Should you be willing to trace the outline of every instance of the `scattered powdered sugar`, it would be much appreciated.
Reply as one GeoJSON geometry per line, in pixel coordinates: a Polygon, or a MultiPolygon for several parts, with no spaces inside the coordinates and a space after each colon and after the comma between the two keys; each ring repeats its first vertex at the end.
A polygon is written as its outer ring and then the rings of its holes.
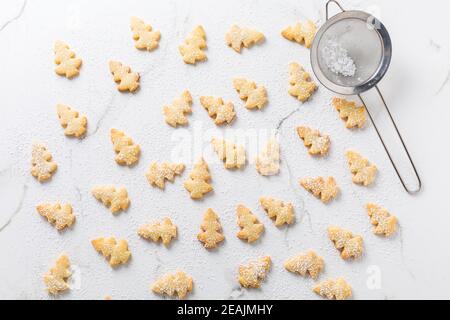
{"type": "Polygon", "coordinates": [[[356,71],[356,67],[353,60],[348,54],[347,50],[340,45],[337,41],[329,39],[322,51],[322,55],[329,70],[336,74],[340,74],[347,77],[353,77],[356,71]]]}

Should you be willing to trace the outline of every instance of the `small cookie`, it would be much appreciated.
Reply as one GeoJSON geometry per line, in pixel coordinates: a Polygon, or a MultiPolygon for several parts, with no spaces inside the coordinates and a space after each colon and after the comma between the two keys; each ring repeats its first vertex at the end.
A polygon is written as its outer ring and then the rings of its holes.
{"type": "Polygon", "coordinates": [[[281,226],[284,224],[291,224],[295,221],[295,217],[292,203],[285,203],[280,200],[267,197],[261,197],[259,200],[261,205],[266,212],[269,217],[274,220],[276,226],[281,226]]]}
{"type": "Polygon", "coordinates": [[[309,73],[304,70],[302,66],[297,63],[293,62],[289,64],[289,79],[290,87],[288,91],[290,95],[297,98],[299,101],[304,102],[308,100],[316,90],[317,86],[314,81],[311,80],[309,73]]]}
{"type": "Polygon", "coordinates": [[[262,42],[265,38],[263,33],[252,29],[246,28],[242,28],[234,24],[226,35],[225,40],[227,45],[231,47],[234,50],[239,53],[243,47],[249,48],[255,44],[262,42]]]}
{"type": "Polygon", "coordinates": [[[217,98],[210,96],[201,96],[200,99],[201,104],[205,109],[209,115],[214,121],[216,125],[221,125],[225,123],[230,124],[234,119],[236,114],[234,110],[234,105],[230,102],[224,102],[222,98],[217,98]]]}
{"type": "Polygon", "coordinates": [[[361,184],[367,186],[373,183],[375,179],[377,171],[377,167],[369,163],[369,161],[356,152],[352,151],[346,151],[346,155],[351,173],[353,174],[352,181],[357,184],[361,184]]]}
{"type": "Polygon", "coordinates": [[[239,266],[239,274],[238,278],[240,283],[242,287],[249,288],[259,288],[262,282],[266,277],[270,269],[271,265],[271,260],[270,256],[264,256],[250,261],[246,264],[239,266]]]}
{"type": "Polygon", "coordinates": [[[237,220],[238,226],[242,229],[237,233],[237,237],[250,243],[254,242],[259,239],[264,230],[264,225],[260,223],[256,216],[252,213],[249,209],[242,205],[238,205],[236,212],[237,212],[237,220]]]}
{"type": "Polygon", "coordinates": [[[177,125],[184,125],[188,123],[188,118],[187,120],[186,114],[190,114],[192,111],[192,97],[189,91],[185,90],[180,97],[174,100],[171,105],[164,106],[163,111],[165,118],[166,123],[173,127],[177,127],[177,125]]]}
{"type": "Polygon", "coordinates": [[[238,93],[240,98],[245,101],[245,107],[248,109],[254,109],[256,108],[261,109],[265,105],[266,105],[268,101],[267,96],[267,91],[265,87],[258,85],[254,82],[241,78],[237,78],[233,80],[233,85],[235,89],[238,93]]]}
{"type": "Polygon", "coordinates": [[[79,74],[79,69],[83,61],[79,58],[76,58],[75,52],[72,51],[67,44],[62,41],[56,41],[54,47],[54,52],[55,54],[54,61],[56,65],[55,72],[59,75],[64,76],[69,79],[73,78],[79,74]]]}
{"type": "Polygon", "coordinates": [[[339,189],[335,180],[333,177],[329,177],[325,180],[322,176],[317,178],[305,178],[300,180],[300,185],[304,187],[308,191],[318,198],[324,203],[328,203],[332,199],[336,197],[339,191],[339,189]]]}
{"type": "Polygon", "coordinates": [[[268,176],[275,175],[279,173],[280,165],[280,146],[278,142],[275,138],[271,138],[268,142],[266,146],[262,151],[256,158],[255,162],[255,166],[258,173],[264,176],[268,176]]]}
{"type": "Polygon", "coordinates": [[[192,291],[193,287],[193,281],[192,277],[187,274],[183,271],[178,271],[173,274],[167,274],[156,280],[150,289],[155,293],[161,295],[167,295],[173,297],[176,295],[179,299],[183,299],[192,291]]]}
{"type": "Polygon", "coordinates": [[[133,39],[135,42],[135,46],[137,49],[151,51],[158,47],[159,41],[161,36],[159,31],[153,31],[152,26],[144,23],[144,21],[136,17],[132,17],[130,20],[130,27],[132,31],[133,35],[133,39]]]}
{"type": "Polygon", "coordinates": [[[293,26],[289,26],[281,32],[282,36],[288,40],[296,42],[300,44],[305,45],[305,47],[310,48],[313,42],[317,29],[316,25],[312,21],[308,20],[307,22],[303,23],[298,22],[293,26]]]}
{"type": "Polygon", "coordinates": [[[75,221],[75,216],[72,212],[72,206],[69,204],[64,204],[62,205],[59,203],[52,204],[46,203],[42,204],[39,204],[36,209],[40,215],[44,217],[53,225],[54,225],[57,230],[62,230],[66,228],[71,226],[75,221]]]}
{"type": "Polygon", "coordinates": [[[55,295],[59,293],[70,289],[69,287],[68,280],[72,274],[70,267],[70,260],[66,254],[61,254],[56,261],[54,266],[42,277],[49,293],[55,295]]]}
{"type": "Polygon", "coordinates": [[[34,143],[32,147],[31,174],[41,182],[45,181],[51,178],[54,173],[57,169],[57,164],[52,161],[52,156],[44,144],[40,143],[34,143]]]}
{"type": "Polygon", "coordinates": [[[293,273],[297,273],[304,277],[308,274],[314,279],[316,279],[324,267],[324,260],[313,251],[311,250],[306,253],[295,256],[285,261],[284,266],[288,271],[293,273]]]}
{"type": "Polygon", "coordinates": [[[352,258],[356,259],[361,257],[363,252],[363,240],[361,236],[357,235],[353,235],[350,231],[343,229],[339,227],[328,227],[328,234],[329,238],[333,243],[337,249],[341,252],[341,257],[345,260],[352,258]]]}
{"type": "Polygon", "coordinates": [[[92,189],[92,194],[96,199],[101,201],[107,207],[109,207],[112,213],[116,213],[122,210],[127,210],[130,203],[130,199],[128,198],[128,194],[126,189],[122,187],[118,189],[111,185],[109,186],[97,186],[92,189]]]}
{"type": "Polygon", "coordinates": [[[100,253],[104,256],[106,260],[109,260],[109,264],[114,267],[118,265],[127,263],[130,257],[131,257],[131,253],[128,249],[128,244],[126,240],[122,239],[116,241],[115,237],[111,237],[105,238],[101,237],[90,241],[95,250],[100,253]]]}
{"type": "Polygon", "coordinates": [[[140,152],[140,145],[134,144],[132,139],[123,132],[114,128],[110,132],[110,137],[113,144],[114,150],[116,152],[115,161],[120,165],[124,165],[131,166],[135,164],[139,160],[140,152]]]}
{"type": "Polygon", "coordinates": [[[297,132],[299,136],[304,142],[305,147],[307,147],[309,154],[314,155],[320,155],[322,156],[327,154],[329,149],[330,143],[330,139],[328,135],[321,135],[319,131],[305,126],[297,127],[297,132]]]}
{"type": "Polygon", "coordinates": [[[120,91],[127,91],[132,92],[136,91],[139,87],[139,82],[140,76],[138,72],[133,72],[129,66],[122,65],[122,63],[117,61],[110,61],[109,64],[110,71],[113,75],[114,80],[117,84],[117,89],[120,91]]]}
{"type": "Polygon", "coordinates": [[[185,40],[183,44],[179,46],[179,51],[182,57],[184,62],[188,64],[195,64],[199,61],[207,60],[207,57],[203,50],[207,47],[206,42],[206,35],[203,28],[200,24],[191,32],[185,40]]]}
{"type": "Polygon", "coordinates": [[[211,192],[213,189],[212,185],[208,182],[211,180],[211,175],[210,175],[208,166],[202,157],[198,163],[194,165],[194,167],[189,176],[189,179],[184,182],[185,189],[189,192],[192,199],[200,199],[207,193],[211,192]]]}
{"type": "Polygon", "coordinates": [[[80,116],[78,112],[74,110],[67,106],[58,103],[57,108],[57,114],[60,121],[61,126],[65,129],[64,132],[66,136],[74,136],[78,138],[83,136],[86,133],[87,119],[85,116],[80,116]]]}
{"type": "Polygon", "coordinates": [[[246,164],[246,153],[244,147],[223,139],[213,138],[211,141],[212,146],[221,161],[224,161],[224,165],[226,169],[240,168],[246,164]]]}
{"type": "Polygon", "coordinates": [[[204,247],[208,249],[216,248],[218,244],[222,242],[225,238],[222,232],[222,228],[220,223],[219,218],[215,212],[210,208],[205,212],[202,223],[200,227],[201,231],[197,236],[198,240],[203,243],[204,247]]]}
{"type": "Polygon", "coordinates": [[[366,206],[370,221],[373,226],[373,233],[377,235],[383,235],[387,237],[391,236],[396,232],[397,228],[397,217],[391,214],[384,208],[373,203],[368,203],[366,206]]]}
{"type": "Polygon", "coordinates": [[[331,279],[323,281],[319,283],[313,287],[313,291],[319,295],[328,299],[344,300],[352,296],[352,292],[351,288],[343,278],[339,278],[335,280],[331,279]]]}
{"type": "Polygon", "coordinates": [[[168,163],[166,162],[159,164],[157,162],[153,162],[149,167],[146,176],[149,183],[153,186],[155,186],[161,189],[165,189],[165,181],[167,180],[173,183],[176,175],[181,175],[185,169],[185,165],[181,163],[180,164],[172,163],[168,163]]]}
{"type": "Polygon", "coordinates": [[[364,106],[356,106],[356,103],[339,98],[333,98],[332,103],[334,107],[339,113],[340,118],[346,122],[346,128],[352,128],[357,127],[359,128],[363,127],[366,121],[366,115],[364,106]]]}
{"type": "Polygon", "coordinates": [[[161,222],[157,222],[149,224],[145,224],[141,226],[138,230],[138,235],[144,238],[152,241],[157,243],[160,239],[164,245],[168,246],[173,238],[176,238],[177,234],[177,228],[172,222],[169,218],[164,218],[161,222]]]}

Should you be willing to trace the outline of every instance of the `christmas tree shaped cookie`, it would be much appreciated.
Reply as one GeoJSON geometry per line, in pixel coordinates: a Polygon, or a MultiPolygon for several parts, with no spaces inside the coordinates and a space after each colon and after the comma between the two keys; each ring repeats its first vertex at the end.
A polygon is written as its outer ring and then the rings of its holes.
{"type": "Polygon", "coordinates": [[[269,217],[274,220],[276,226],[281,226],[284,224],[291,224],[295,221],[295,217],[292,203],[285,203],[280,200],[267,197],[261,197],[259,200],[261,205],[266,212],[269,217]]]}
{"type": "Polygon", "coordinates": [[[165,180],[172,182],[175,180],[175,175],[181,175],[185,169],[185,165],[181,163],[177,164],[178,163],[168,163],[166,162],[159,164],[157,162],[153,162],[149,167],[146,176],[149,183],[153,186],[155,186],[161,189],[165,188],[165,180]]]}
{"type": "Polygon", "coordinates": [[[208,166],[202,157],[198,163],[194,165],[194,167],[189,176],[188,180],[185,181],[184,184],[185,189],[189,192],[192,199],[200,199],[207,193],[212,192],[213,188],[209,182],[211,179],[211,175],[210,175],[208,166]]]}
{"type": "Polygon", "coordinates": [[[241,78],[237,78],[233,80],[233,85],[238,93],[240,98],[245,101],[245,107],[248,109],[256,109],[254,108],[260,109],[268,103],[266,87],[258,85],[254,82],[241,78]]]}
{"type": "Polygon", "coordinates": [[[224,161],[224,165],[226,169],[240,168],[245,165],[246,161],[246,155],[244,147],[223,139],[213,138],[211,141],[212,146],[221,161],[224,161]]]}
{"type": "Polygon", "coordinates": [[[249,288],[258,288],[261,286],[261,282],[265,279],[270,269],[271,265],[271,260],[270,256],[264,256],[256,259],[252,260],[245,264],[239,266],[239,274],[238,278],[240,283],[242,287],[249,288]]]}
{"type": "Polygon", "coordinates": [[[199,241],[203,243],[204,247],[208,249],[216,248],[218,244],[224,240],[225,238],[222,233],[222,228],[219,219],[217,215],[213,210],[209,208],[204,215],[203,220],[201,226],[201,231],[197,237],[199,241]]]}
{"type": "Polygon", "coordinates": [[[234,50],[239,53],[243,47],[249,48],[255,44],[262,42],[264,39],[264,34],[258,31],[252,29],[246,28],[242,28],[236,25],[233,25],[226,35],[225,40],[226,40],[226,44],[234,50]]]}
{"type": "Polygon", "coordinates": [[[184,41],[182,45],[179,46],[179,51],[182,57],[184,62],[188,64],[195,64],[199,61],[206,60],[207,57],[204,50],[207,47],[206,42],[206,35],[204,30],[202,26],[197,26],[184,41]]]}
{"type": "Polygon", "coordinates": [[[67,44],[62,41],[56,41],[54,46],[54,50],[55,56],[54,61],[56,65],[55,72],[59,75],[64,76],[69,79],[73,78],[79,74],[79,68],[81,67],[82,61],[81,59],[76,57],[75,52],[72,51],[67,44]]]}
{"type": "Polygon", "coordinates": [[[34,143],[32,147],[31,172],[31,174],[41,182],[45,181],[51,178],[57,168],[57,164],[52,161],[52,156],[44,144],[40,143],[34,143]]]}
{"type": "Polygon", "coordinates": [[[61,126],[65,129],[64,132],[66,136],[74,136],[78,138],[82,137],[86,133],[87,119],[85,116],[80,116],[78,112],[74,110],[67,106],[58,103],[57,108],[57,114],[60,121],[61,126]]]}
{"type": "Polygon", "coordinates": [[[242,205],[238,205],[236,212],[237,212],[237,218],[238,226],[242,229],[237,233],[237,237],[250,243],[254,242],[259,239],[264,230],[264,225],[260,223],[256,216],[252,213],[249,209],[242,205]]]}
{"type": "Polygon", "coordinates": [[[357,235],[353,235],[350,231],[337,227],[333,226],[328,228],[328,234],[329,238],[333,243],[337,249],[341,252],[341,257],[345,260],[352,258],[356,259],[361,257],[363,252],[363,240],[361,236],[357,235]]]}
{"type": "Polygon", "coordinates": [[[105,186],[97,186],[92,189],[92,194],[96,199],[101,201],[107,207],[109,207],[112,213],[116,213],[122,210],[127,210],[129,206],[130,202],[127,191],[124,187],[118,189],[110,184],[105,186]]]}
{"type": "Polygon", "coordinates": [[[151,288],[154,293],[161,295],[166,295],[172,297],[176,296],[180,299],[184,299],[193,289],[193,281],[192,277],[187,274],[183,271],[178,271],[173,274],[167,274],[163,276],[154,282],[151,288]]]}
{"type": "Polygon", "coordinates": [[[152,241],[157,242],[161,240],[164,245],[167,246],[169,245],[172,239],[176,238],[177,234],[177,228],[172,222],[169,218],[166,218],[161,221],[163,222],[158,222],[142,225],[138,230],[138,235],[144,238],[152,241]]]}
{"type": "Polygon", "coordinates": [[[304,102],[310,98],[317,88],[316,84],[311,79],[309,73],[304,70],[302,66],[297,63],[293,62],[289,64],[289,79],[290,87],[288,91],[290,95],[296,97],[299,101],[304,102]]]}
{"type": "Polygon", "coordinates": [[[40,215],[44,217],[58,230],[62,230],[66,228],[71,226],[75,221],[75,216],[72,212],[72,206],[69,204],[64,204],[62,205],[59,203],[52,204],[46,203],[42,204],[39,204],[36,209],[40,215]]]}
{"type": "Polygon", "coordinates": [[[137,49],[151,51],[158,47],[159,41],[161,36],[160,31],[156,31],[152,30],[152,26],[144,23],[144,21],[136,17],[132,17],[130,20],[130,27],[132,31],[133,35],[133,39],[135,42],[135,46],[137,49]]]}
{"type": "Polygon", "coordinates": [[[131,257],[131,253],[128,249],[128,244],[126,240],[122,239],[116,241],[115,237],[111,237],[105,238],[101,237],[90,241],[95,250],[100,253],[108,260],[110,265],[114,267],[118,265],[127,263],[130,257],[131,257]]]}
{"type": "Polygon", "coordinates": [[[69,288],[68,280],[72,274],[70,267],[70,260],[66,254],[61,254],[56,261],[54,266],[44,275],[43,279],[49,293],[55,295],[68,290],[69,288]]]}
{"type": "Polygon", "coordinates": [[[210,96],[203,96],[199,98],[201,104],[205,109],[213,120],[216,125],[221,125],[225,123],[230,124],[234,119],[236,114],[234,110],[234,105],[230,102],[224,102],[222,98],[217,98],[210,96]]]}

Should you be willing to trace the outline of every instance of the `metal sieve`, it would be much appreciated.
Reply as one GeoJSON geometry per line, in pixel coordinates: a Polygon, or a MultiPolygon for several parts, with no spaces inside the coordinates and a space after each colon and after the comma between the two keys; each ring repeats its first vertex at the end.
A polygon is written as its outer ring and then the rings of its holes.
{"type": "Polygon", "coordinates": [[[404,189],[411,194],[420,191],[422,183],[413,161],[381,92],[377,85],[386,73],[390,64],[392,53],[391,39],[388,32],[383,24],[373,16],[363,11],[345,11],[341,5],[335,0],[329,0],[326,5],[326,21],[317,32],[310,51],[312,68],[317,79],[326,87],[333,92],[344,95],[357,95],[366,109],[368,115],[404,189]],[[374,88],[376,90],[387,112],[410,163],[418,182],[417,188],[412,190],[407,187],[380,133],[376,124],[360,94],[374,88]],[[353,76],[346,76],[332,71],[327,64],[324,54],[327,45],[332,41],[344,49],[354,62],[356,69],[353,76]],[[329,18],[329,6],[333,2],[343,11],[329,18]]]}

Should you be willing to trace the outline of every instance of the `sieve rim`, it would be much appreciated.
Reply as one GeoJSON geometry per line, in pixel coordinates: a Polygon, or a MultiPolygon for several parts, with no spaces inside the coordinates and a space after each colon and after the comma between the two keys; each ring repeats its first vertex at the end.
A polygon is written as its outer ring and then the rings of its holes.
{"type": "Polygon", "coordinates": [[[312,45],[310,53],[310,58],[313,71],[320,83],[333,92],[344,95],[355,95],[369,90],[375,86],[385,75],[390,65],[392,54],[392,43],[388,32],[384,25],[374,16],[366,12],[355,10],[350,11],[345,11],[337,14],[326,21],[317,32],[312,45]],[[370,77],[361,83],[355,86],[345,86],[337,84],[329,80],[322,71],[319,64],[319,60],[318,49],[320,41],[325,33],[332,25],[346,19],[358,19],[368,23],[372,20],[372,26],[377,26],[373,28],[379,37],[382,48],[382,55],[378,67],[370,77]]]}

